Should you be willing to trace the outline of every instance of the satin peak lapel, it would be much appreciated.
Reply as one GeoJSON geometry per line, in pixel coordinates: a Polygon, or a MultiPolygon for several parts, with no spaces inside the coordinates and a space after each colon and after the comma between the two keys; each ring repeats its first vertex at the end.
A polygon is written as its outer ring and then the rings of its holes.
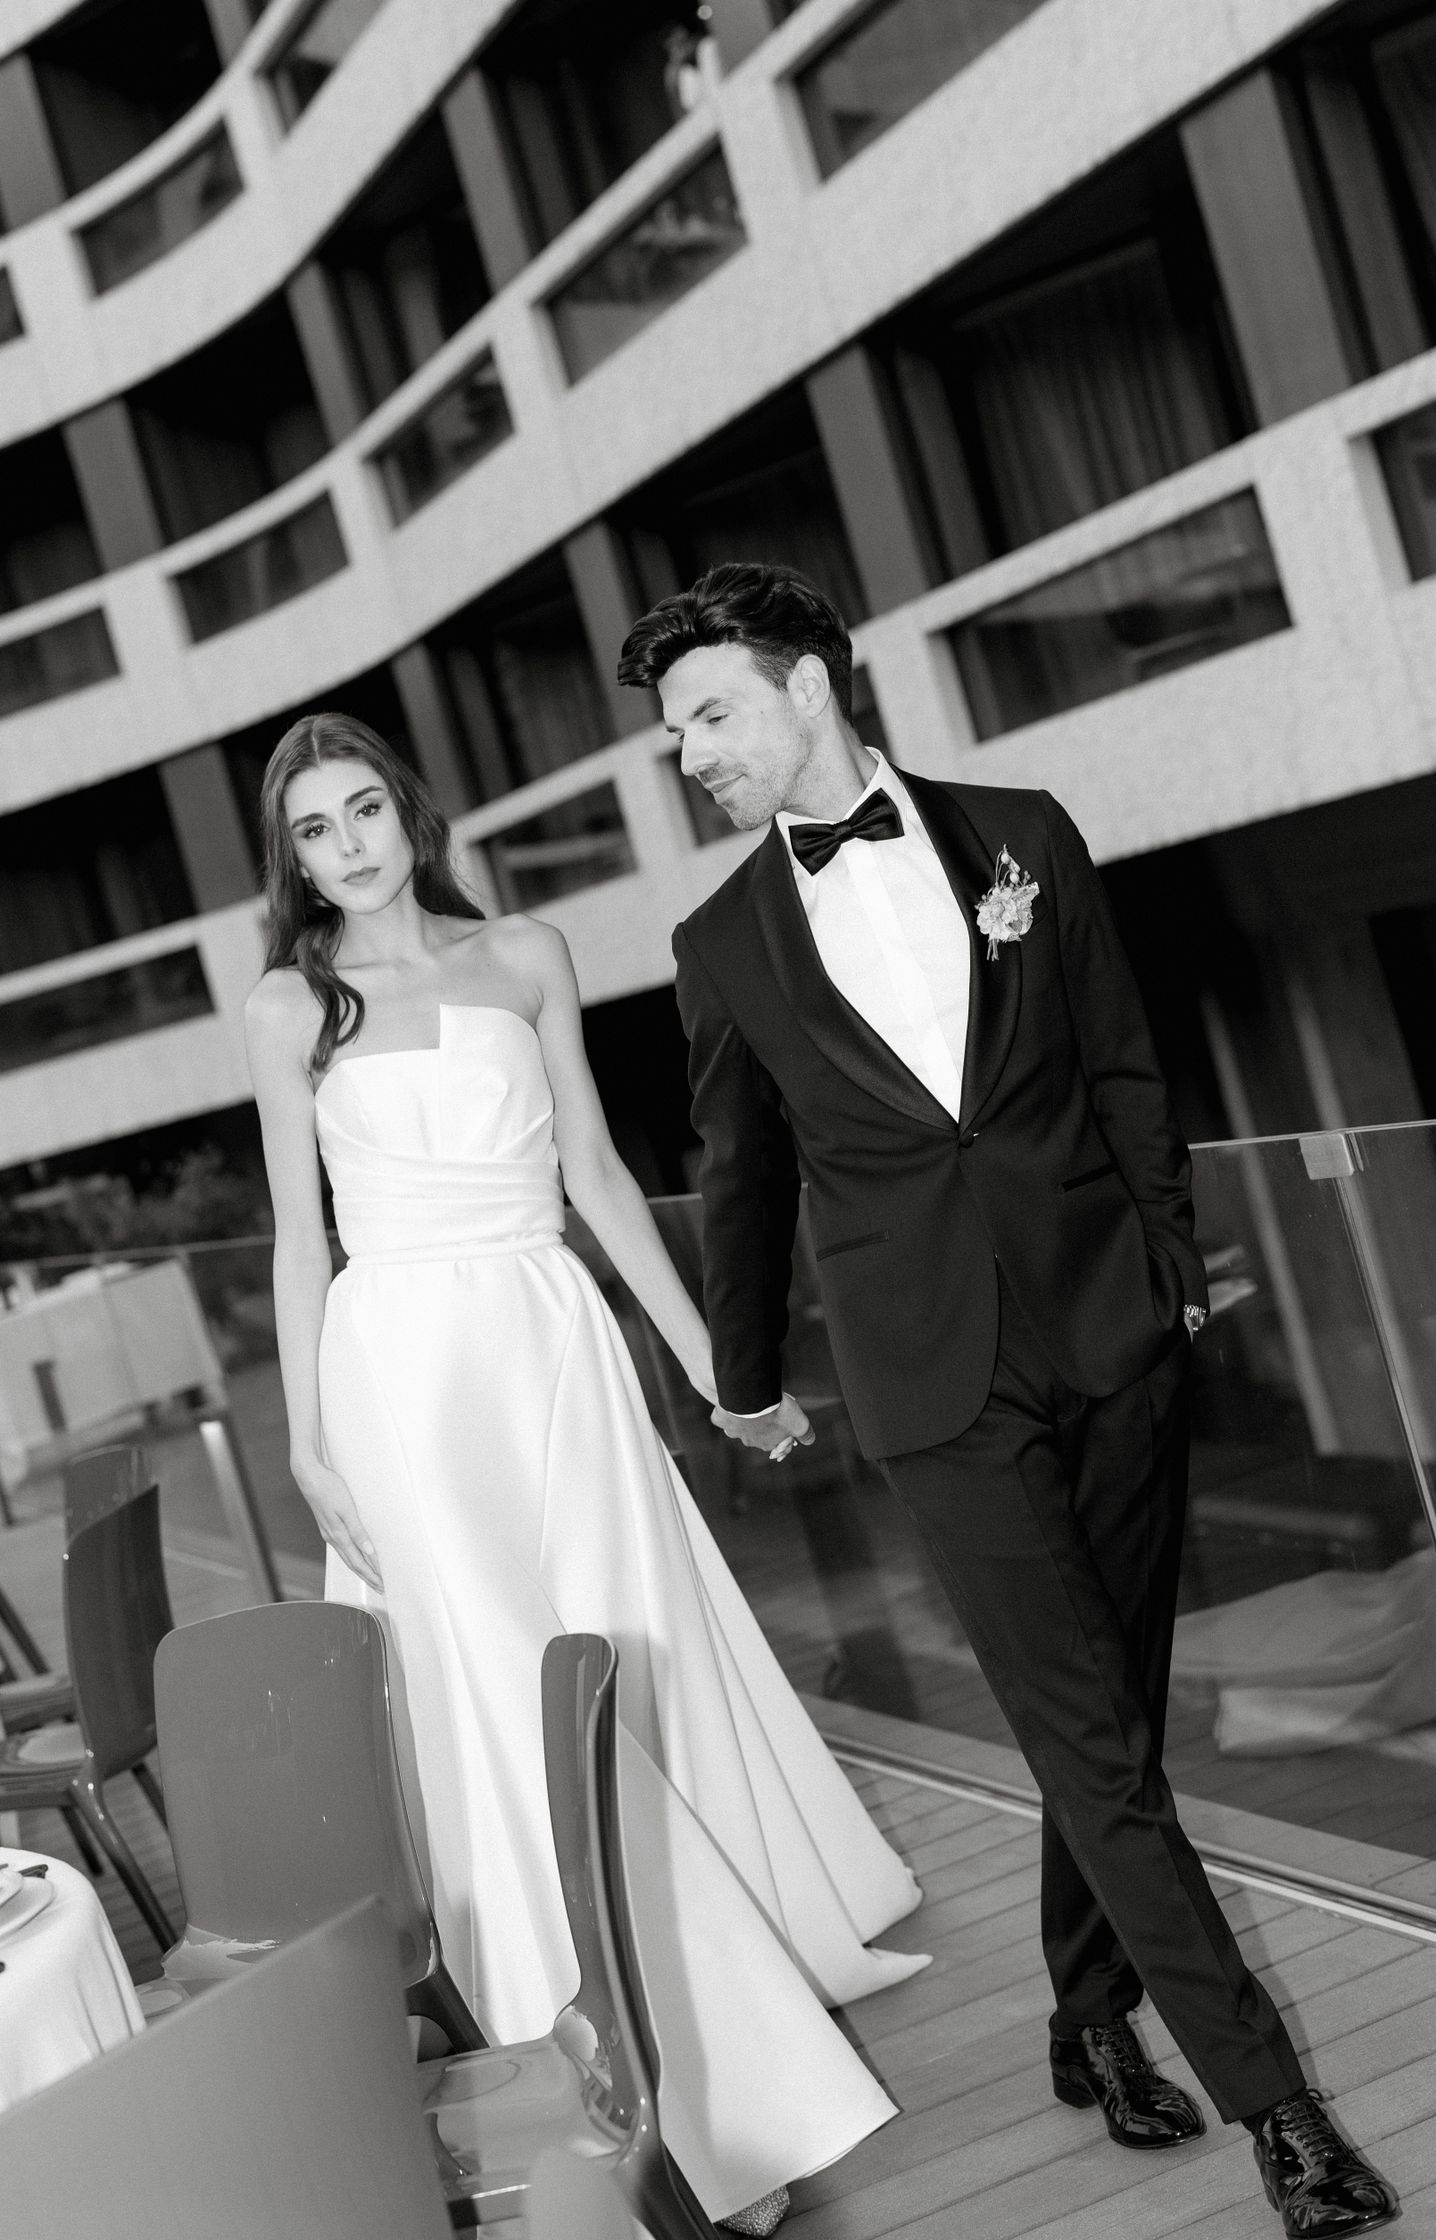
{"type": "Polygon", "coordinates": [[[798,894],[782,836],[774,825],[754,861],[752,899],[760,933],[775,978],[798,1023],[826,1058],[860,1089],[918,1122],[952,1132],[956,1125],[950,1114],[828,979],[798,894]]]}
{"type": "Polygon", "coordinates": [[[941,860],[968,927],[970,950],[969,1012],[964,1059],[961,1111],[963,1128],[969,1127],[992,1092],[1010,1050],[1018,1020],[1022,983],[1021,942],[1002,943],[994,960],[987,958],[987,937],[978,929],[975,910],[995,878],[995,861],[952,791],[940,783],[904,773],[904,778],[941,860]]]}

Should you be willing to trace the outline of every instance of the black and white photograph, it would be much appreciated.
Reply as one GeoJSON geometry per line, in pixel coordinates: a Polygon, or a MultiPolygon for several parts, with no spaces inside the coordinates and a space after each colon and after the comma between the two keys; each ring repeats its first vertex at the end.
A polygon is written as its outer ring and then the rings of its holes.
{"type": "Polygon", "coordinates": [[[1436,2236],[1436,0],[0,0],[0,2240],[1198,2240],[1436,2236]]]}

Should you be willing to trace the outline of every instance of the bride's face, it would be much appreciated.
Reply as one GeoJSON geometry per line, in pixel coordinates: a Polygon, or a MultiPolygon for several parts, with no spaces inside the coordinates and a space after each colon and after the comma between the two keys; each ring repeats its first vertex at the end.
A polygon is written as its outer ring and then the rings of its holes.
{"type": "Polygon", "coordinates": [[[386,907],[402,890],[412,875],[414,856],[387,784],[369,764],[357,759],[328,762],[298,774],[285,790],[284,811],[301,871],[323,897],[350,915],[370,915],[386,907]]]}

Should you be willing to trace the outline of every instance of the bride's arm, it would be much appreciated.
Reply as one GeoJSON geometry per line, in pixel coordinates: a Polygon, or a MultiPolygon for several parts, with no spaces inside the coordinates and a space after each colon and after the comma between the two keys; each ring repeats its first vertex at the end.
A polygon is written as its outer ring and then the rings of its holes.
{"type": "Polygon", "coordinates": [[[583,1047],[578,989],[566,942],[555,929],[531,921],[527,927],[531,964],[542,996],[537,1026],[555,1105],[555,1138],[566,1192],[621,1276],[675,1354],[693,1386],[711,1402],[717,1402],[708,1330],[670,1260],[642,1191],[613,1146],[583,1047]]]}
{"type": "Polygon", "coordinates": [[[379,1590],[382,1583],[350,1493],[343,1480],[322,1460],[317,1353],[332,1265],[324,1227],[315,1132],[313,1091],[305,1066],[305,1053],[315,1031],[306,990],[294,986],[295,975],[270,974],[250,993],[245,1014],[247,1055],[262,1127],[265,1161],[275,1220],[273,1277],[278,1350],[290,1437],[290,1469],[326,1540],[350,1570],[379,1590]]]}

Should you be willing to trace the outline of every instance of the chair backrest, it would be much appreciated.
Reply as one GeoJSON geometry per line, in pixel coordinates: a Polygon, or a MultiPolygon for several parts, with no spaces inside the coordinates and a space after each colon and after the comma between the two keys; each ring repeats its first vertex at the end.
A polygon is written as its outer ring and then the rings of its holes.
{"type": "Polygon", "coordinates": [[[67,1543],[82,1528],[136,1496],[152,1481],[145,1448],[133,1440],[94,1448],[69,1458],[62,1470],[67,1543]]]}
{"type": "Polygon", "coordinates": [[[617,1652],[601,1635],[572,1634],[556,1637],[545,1648],[542,1669],[543,1732],[550,1816],[567,1917],[580,1968],[580,1989],[556,2027],[560,2039],[592,2071],[594,2095],[606,2122],[628,2142],[624,2155],[639,2158],[658,2153],[657,2104],[659,2053],[643,1987],[628,1900],[619,1820],[616,1753],[617,1652]],[[596,2052],[587,2053],[590,2032],[596,2052]]]}
{"type": "Polygon", "coordinates": [[[384,1642],[379,1622],[364,1611],[318,1601],[257,1606],[180,1628],[161,1644],[155,1670],[159,1746],[170,1838],[190,1928],[250,1944],[289,1939],[362,1897],[377,1895],[399,1934],[401,1971],[407,1985],[428,1975],[438,1944],[402,1796],[393,1742],[384,1642]]]}
{"type": "Polygon", "coordinates": [[[158,1486],[128,1487],[121,1501],[102,1510],[69,1537],[63,1563],[63,1600],[67,1655],[78,1717],[96,1772],[102,1780],[141,1761],[155,1746],[154,1657],[173,1622],[161,1548],[158,1486]]]}
{"type": "Polygon", "coordinates": [[[448,2240],[449,2224],[419,2103],[389,1928],[373,1902],[349,1910],[0,2117],[0,2230],[18,2235],[64,2234],[67,2240],[322,2240],[448,2240]]]}

